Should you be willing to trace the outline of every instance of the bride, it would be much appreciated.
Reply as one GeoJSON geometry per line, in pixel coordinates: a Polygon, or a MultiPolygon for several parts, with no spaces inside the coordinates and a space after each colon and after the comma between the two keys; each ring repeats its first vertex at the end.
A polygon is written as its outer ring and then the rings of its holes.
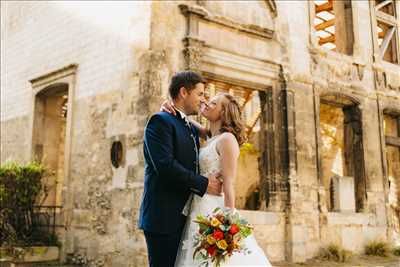
{"type": "MultiPolygon", "coordinates": [[[[194,235],[198,230],[198,224],[193,222],[197,215],[204,215],[211,214],[216,207],[224,207],[235,209],[235,196],[234,185],[237,169],[237,161],[240,153],[239,146],[245,141],[244,128],[241,118],[241,113],[239,105],[232,95],[224,93],[216,96],[207,104],[204,103],[201,109],[201,113],[210,123],[210,129],[209,131],[196,122],[191,121],[199,130],[201,137],[207,137],[210,133],[211,136],[200,150],[199,158],[200,164],[200,174],[207,177],[210,174],[219,172],[222,180],[223,192],[223,196],[217,196],[206,194],[202,197],[195,195],[193,199],[190,212],[187,218],[185,229],[183,232],[175,264],[175,267],[184,267],[199,266],[200,263],[193,259],[194,247],[194,235]]],[[[222,264],[223,267],[234,266],[271,266],[267,258],[262,250],[258,245],[253,235],[245,238],[246,246],[251,252],[250,254],[235,253],[222,264]]],[[[167,111],[173,110],[165,103],[162,108],[167,111]]]]}

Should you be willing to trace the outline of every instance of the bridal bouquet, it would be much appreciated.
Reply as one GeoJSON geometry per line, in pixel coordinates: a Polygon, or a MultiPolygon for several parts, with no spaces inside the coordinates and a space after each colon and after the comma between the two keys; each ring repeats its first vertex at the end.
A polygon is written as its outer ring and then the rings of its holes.
{"type": "Polygon", "coordinates": [[[231,209],[225,208],[224,209],[216,208],[210,216],[198,215],[194,221],[199,225],[199,229],[194,236],[194,249],[193,259],[200,261],[200,266],[209,266],[210,262],[216,267],[220,266],[222,262],[226,261],[235,252],[246,254],[251,252],[246,248],[244,240],[250,235],[251,235],[253,227],[243,218],[237,212],[233,212],[231,209]]]}

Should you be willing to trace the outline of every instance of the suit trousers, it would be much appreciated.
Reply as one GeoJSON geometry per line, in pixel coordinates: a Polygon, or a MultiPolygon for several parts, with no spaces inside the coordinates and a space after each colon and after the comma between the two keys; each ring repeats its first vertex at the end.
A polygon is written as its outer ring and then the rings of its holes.
{"type": "Polygon", "coordinates": [[[183,229],[183,227],[179,232],[175,233],[168,234],[152,233],[144,230],[144,233],[147,245],[149,266],[152,267],[174,267],[174,265],[178,250],[183,229]]]}

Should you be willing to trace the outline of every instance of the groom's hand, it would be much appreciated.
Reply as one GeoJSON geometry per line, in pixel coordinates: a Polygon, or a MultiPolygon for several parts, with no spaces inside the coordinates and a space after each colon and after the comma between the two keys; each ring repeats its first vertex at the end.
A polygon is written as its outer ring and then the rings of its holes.
{"type": "Polygon", "coordinates": [[[221,175],[218,173],[214,173],[216,174],[211,174],[208,178],[209,181],[207,189],[207,193],[213,195],[219,196],[222,195],[222,182],[217,178],[221,175]]]}

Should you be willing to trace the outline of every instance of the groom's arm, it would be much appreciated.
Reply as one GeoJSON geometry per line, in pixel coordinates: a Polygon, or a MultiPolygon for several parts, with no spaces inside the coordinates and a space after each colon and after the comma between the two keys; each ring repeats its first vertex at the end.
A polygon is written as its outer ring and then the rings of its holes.
{"type": "Polygon", "coordinates": [[[175,187],[190,191],[200,196],[204,195],[207,189],[208,183],[208,179],[189,170],[182,166],[173,156],[173,135],[172,137],[173,130],[171,125],[163,119],[161,115],[155,114],[150,120],[145,130],[145,148],[151,159],[153,167],[159,173],[159,177],[166,180],[168,184],[174,185],[175,187]]]}

